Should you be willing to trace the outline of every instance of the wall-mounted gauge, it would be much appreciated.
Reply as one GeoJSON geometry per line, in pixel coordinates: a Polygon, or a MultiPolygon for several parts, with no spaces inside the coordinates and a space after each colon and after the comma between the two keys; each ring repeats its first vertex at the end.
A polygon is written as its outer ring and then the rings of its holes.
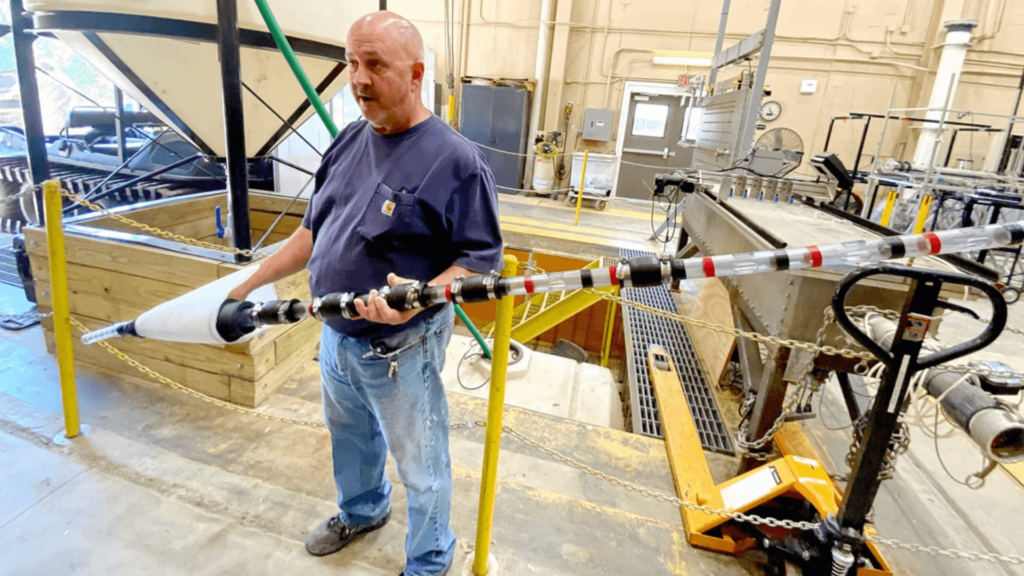
{"type": "Polygon", "coordinates": [[[782,112],[782,105],[777,101],[766,101],[761,107],[759,113],[760,118],[765,121],[768,122],[778,119],[782,112]]]}

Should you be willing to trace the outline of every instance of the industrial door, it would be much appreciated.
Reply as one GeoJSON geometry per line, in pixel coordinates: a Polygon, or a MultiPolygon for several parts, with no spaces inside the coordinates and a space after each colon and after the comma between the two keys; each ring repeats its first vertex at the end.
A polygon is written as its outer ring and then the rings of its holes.
{"type": "Polygon", "coordinates": [[[686,109],[680,96],[668,95],[651,95],[636,93],[630,100],[625,133],[619,136],[624,139],[615,197],[650,200],[654,176],[663,173],[670,173],[676,169],[691,166],[693,154],[692,148],[679,147],[686,109]],[[632,164],[646,165],[641,167],[632,164]]]}

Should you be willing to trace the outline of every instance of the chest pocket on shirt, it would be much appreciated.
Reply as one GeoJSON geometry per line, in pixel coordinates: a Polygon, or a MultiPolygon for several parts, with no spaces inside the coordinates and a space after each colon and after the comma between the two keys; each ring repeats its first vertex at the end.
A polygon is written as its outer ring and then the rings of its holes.
{"type": "MultiPolygon", "coordinates": [[[[366,208],[357,229],[360,235],[372,243],[380,245],[397,244],[407,247],[413,247],[430,237],[431,233],[422,204],[414,194],[395,192],[383,183],[379,183],[366,208]]],[[[427,248],[421,244],[419,248],[427,248]]]]}

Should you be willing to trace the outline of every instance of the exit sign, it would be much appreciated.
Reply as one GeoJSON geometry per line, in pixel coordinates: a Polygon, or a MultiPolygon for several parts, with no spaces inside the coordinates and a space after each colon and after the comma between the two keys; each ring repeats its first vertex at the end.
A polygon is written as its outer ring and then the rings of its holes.
{"type": "Polygon", "coordinates": [[[680,75],[678,79],[678,87],[686,87],[690,85],[693,78],[693,76],[687,75],[680,75]]]}

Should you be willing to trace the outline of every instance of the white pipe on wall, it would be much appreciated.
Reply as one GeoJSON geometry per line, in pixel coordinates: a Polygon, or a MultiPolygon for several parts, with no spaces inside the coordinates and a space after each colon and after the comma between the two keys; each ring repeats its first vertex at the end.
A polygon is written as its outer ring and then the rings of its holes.
{"type": "Polygon", "coordinates": [[[538,31],[537,52],[534,75],[536,82],[531,101],[530,119],[527,135],[527,160],[524,172],[523,189],[531,189],[534,159],[534,151],[533,140],[540,126],[546,96],[547,84],[550,71],[552,40],[551,28],[555,17],[556,0],[542,0],[538,31]]]}
{"type": "MultiPolygon", "coordinates": [[[[972,30],[978,25],[978,20],[955,20],[944,23],[947,31],[940,60],[938,65],[928,106],[930,110],[926,115],[927,119],[942,120],[945,115],[941,110],[947,101],[954,102],[956,89],[970,43],[972,30]]],[[[933,123],[921,128],[918,137],[913,162],[914,167],[924,168],[930,164],[934,156],[936,140],[939,128],[933,123]]]]}

